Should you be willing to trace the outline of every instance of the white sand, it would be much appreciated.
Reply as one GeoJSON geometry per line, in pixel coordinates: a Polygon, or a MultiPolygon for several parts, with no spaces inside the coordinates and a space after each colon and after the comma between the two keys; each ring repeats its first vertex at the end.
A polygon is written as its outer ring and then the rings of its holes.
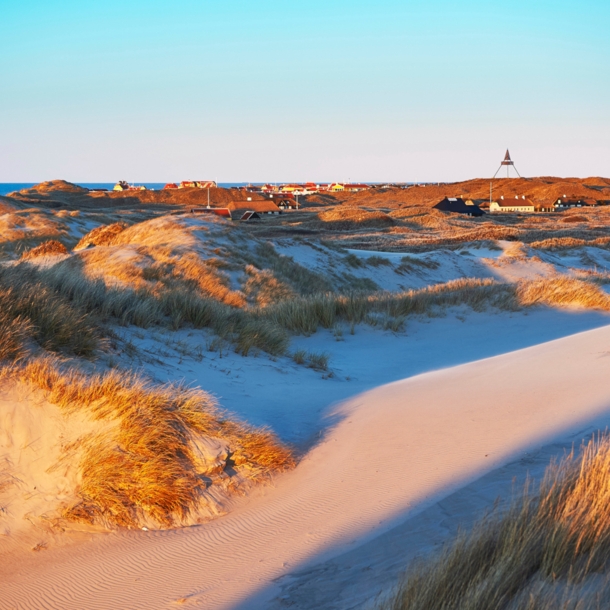
{"type": "Polygon", "coordinates": [[[571,431],[596,419],[606,425],[610,400],[610,327],[604,327],[516,352],[399,381],[358,396],[340,406],[341,420],[320,444],[309,453],[295,471],[277,480],[275,486],[260,489],[228,516],[198,527],[175,531],[116,533],[79,546],[39,553],[4,566],[0,594],[1,608],[171,608],[177,604],[199,608],[266,607],[278,590],[272,580],[298,568],[339,554],[379,535],[440,499],[529,449],[566,436],[571,431]]]}

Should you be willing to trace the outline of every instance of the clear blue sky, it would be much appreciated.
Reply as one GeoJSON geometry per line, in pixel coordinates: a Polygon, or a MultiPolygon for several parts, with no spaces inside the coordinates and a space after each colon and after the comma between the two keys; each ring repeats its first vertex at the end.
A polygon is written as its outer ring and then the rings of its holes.
{"type": "Polygon", "coordinates": [[[216,179],[220,181],[348,180],[455,180],[494,174],[507,146],[523,175],[610,175],[610,4],[609,0],[399,1],[173,0],[0,0],[0,183],[60,178],[77,181],[216,179]]]}

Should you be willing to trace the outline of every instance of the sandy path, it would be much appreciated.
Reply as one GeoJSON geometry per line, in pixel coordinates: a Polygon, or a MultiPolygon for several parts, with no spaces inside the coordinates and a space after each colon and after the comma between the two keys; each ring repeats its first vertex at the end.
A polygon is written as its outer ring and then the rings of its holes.
{"type": "Polygon", "coordinates": [[[204,608],[261,607],[274,591],[271,580],[310,561],[318,561],[383,531],[410,514],[504,463],[529,447],[539,445],[607,412],[610,405],[610,326],[497,357],[419,376],[384,386],[355,398],[342,406],[343,419],[293,472],[255,494],[231,515],[202,526],[179,531],[117,534],[68,550],[50,550],[7,574],[0,588],[0,608],[36,608],[87,609],[199,607],[204,608]]]}

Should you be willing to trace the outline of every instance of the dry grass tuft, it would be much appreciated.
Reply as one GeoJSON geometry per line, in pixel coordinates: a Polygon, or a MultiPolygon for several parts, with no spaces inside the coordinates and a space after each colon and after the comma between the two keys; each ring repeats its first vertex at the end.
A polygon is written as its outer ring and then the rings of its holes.
{"type": "Polygon", "coordinates": [[[497,509],[476,524],[471,532],[463,532],[438,555],[417,563],[410,568],[394,596],[380,607],[384,610],[457,609],[464,610],[570,608],[607,608],[610,601],[610,580],[598,577],[607,574],[610,557],[610,436],[606,433],[584,445],[578,458],[572,452],[559,462],[552,463],[547,470],[537,495],[531,493],[531,482],[506,511],[497,509]]]}
{"type": "Polygon", "coordinates": [[[521,242],[513,242],[508,245],[504,250],[502,256],[506,258],[517,259],[523,260],[527,258],[528,251],[526,246],[521,242]]]}
{"type": "Polygon", "coordinates": [[[596,285],[582,280],[566,277],[559,277],[519,283],[517,287],[517,297],[521,306],[547,305],[552,306],[589,308],[610,311],[610,296],[596,285]]]}
{"type": "Polygon", "coordinates": [[[588,222],[589,219],[581,215],[570,215],[572,216],[567,216],[563,218],[562,218],[561,222],[566,223],[575,223],[588,222]]]}
{"type": "Polygon", "coordinates": [[[600,237],[593,239],[586,239],[578,237],[573,237],[568,236],[564,237],[554,237],[542,240],[533,241],[529,245],[533,248],[549,250],[560,250],[586,246],[593,246],[606,248],[610,242],[610,237],[600,237]]]}
{"type": "Polygon", "coordinates": [[[293,299],[296,295],[289,285],[276,278],[271,270],[267,269],[260,271],[252,265],[247,265],[245,269],[248,278],[243,287],[243,291],[249,300],[258,306],[263,308],[282,301],[293,299]]]}
{"type": "Polygon", "coordinates": [[[93,319],[63,296],[57,293],[45,283],[38,280],[36,274],[29,273],[30,265],[16,265],[18,266],[0,268],[0,312],[2,312],[2,345],[11,346],[1,350],[17,355],[26,349],[27,340],[35,341],[46,350],[61,351],[83,356],[91,356],[99,343],[99,334],[97,325],[93,319]],[[15,349],[17,344],[23,345],[19,350],[15,349]]]}
{"type": "Polygon", "coordinates": [[[434,260],[421,258],[413,256],[403,256],[400,263],[395,267],[395,271],[400,274],[405,273],[411,273],[420,271],[424,269],[432,270],[437,269],[440,265],[440,263],[434,260]]]}
{"type": "Polygon", "coordinates": [[[22,260],[27,260],[43,256],[66,255],[69,253],[65,246],[60,242],[56,240],[48,240],[33,248],[23,253],[21,257],[22,260]]]}
{"type": "Polygon", "coordinates": [[[79,250],[91,247],[92,246],[103,246],[110,245],[118,234],[124,231],[128,226],[122,222],[117,222],[109,225],[103,225],[95,228],[82,237],[75,247],[74,250],[79,250]]]}
{"type": "Polygon", "coordinates": [[[303,295],[310,295],[333,291],[333,285],[327,277],[310,270],[296,262],[292,257],[280,254],[271,242],[258,243],[253,253],[247,252],[235,253],[247,263],[253,265],[260,270],[268,270],[282,282],[293,288],[296,293],[303,295]]]}
{"type": "Polygon", "coordinates": [[[67,226],[52,214],[47,212],[35,209],[30,209],[17,212],[0,215],[0,252],[6,255],[19,254],[48,240],[59,239],[69,242],[70,238],[67,226]]]}
{"type": "Polygon", "coordinates": [[[9,360],[17,360],[25,356],[28,352],[27,345],[33,334],[33,328],[30,322],[20,316],[12,317],[11,312],[2,311],[0,314],[0,361],[9,360]]]}
{"type": "Polygon", "coordinates": [[[47,400],[58,405],[67,416],[83,408],[96,420],[108,422],[98,434],[82,440],[80,502],[65,509],[65,517],[92,522],[100,521],[124,527],[133,527],[152,522],[165,527],[186,522],[195,513],[209,484],[228,478],[227,471],[235,467],[243,480],[256,480],[295,465],[292,455],[269,431],[257,429],[227,419],[218,411],[215,400],[207,393],[177,384],[156,385],[136,374],[113,372],[88,376],[74,368],[63,367],[55,360],[44,358],[30,362],[23,366],[4,369],[2,378],[20,381],[41,390],[47,400]],[[227,444],[229,450],[211,460],[202,458],[201,447],[206,438],[219,439],[227,444]]]}
{"type": "Polygon", "coordinates": [[[359,208],[355,208],[338,206],[338,207],[318,213],[318,220],[328,227],[337,230],[343,229],[364,228],[375,228],[393,226],[395,222],[392,217],[385,213],[380,211],[369,211],[359,208]]]}
{"type": "Polygon", "coordinates": [[[429,314],[438,308],[460,305],[467,305],[480,312],[487,307],[513,308],[517,307],[513,287],[487,279],[460,279],[418,290],[412,290],[399,293],[379,292],[372,294],[354,293],[346,295],[330,293],[283,302],[266,308],[261,314],[274,325],[296,333],[308,335],[314,333],[318,327],[331,328],[339,321],[345,321],[351,324],[367,322],[370,314],[375,313],[388,318],[403,319],[406,315],[429,314]]]}

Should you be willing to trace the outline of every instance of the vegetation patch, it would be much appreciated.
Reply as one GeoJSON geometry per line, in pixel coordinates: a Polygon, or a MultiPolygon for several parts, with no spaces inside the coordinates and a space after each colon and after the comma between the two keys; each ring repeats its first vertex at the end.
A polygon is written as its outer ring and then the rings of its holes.
{"type": "Polygon", "coordinates": [[[67,248],[60,242],[56,240],[48,240],[35,247],[24,252],[21,257],[22,260],[26,260],[44,256],[48,256],[65,255],[69,254],[67,248]]]}
{"type": "Polygon", "coordinates": [[[116,236],[121,233],[127,228],[127,224],[122,222],[118,222],[107,225],[102,225],[95,228],[90,231],[79,240],[74,249],[77,250],[88,248],[94,246],[103,246],[112,244],[116,236]]]}
{"type": "Polygon", "coordinates": [[[610,600],[610,580],[606,577],[610,555],[610,520],[607,509],[610,502],[610,438],[607,433],[588,442],[577,457],[573,452],[561,460],[549,466],[537,494],[533,494],[531,482],[507,510],[497,508],[477,523],[471,531],[461,533],[438,554],[415,563],[409,569],[394,595],[380,606],[381,610],[429,610],[433,609],[488,610],[533,610],[606,608],[610,600]]]}
{"type": "Polygon", "coordinates": [[[138,527],[144,524],[165,527],[192,522],[201,503],[206,503],[206,488],[230,482],[232,469],[236,470],[238,477],[232,485],[261,479],[274,472],[290,468],[295,464],[291,451],[280,443],[271,432],[228,419],[219,411],[213,398],[202,390],[188,388],[179,384],[155,384],[137,374],[113,371],[102,374],[85,374],[73,365],[69,367],[52,358],[39,358],[21,366],[7,367],[1,371],[3,381],[17,381],[42,391],[45,399],[59,406],[67,418],[83,411],[90,417],[103,423],[99,432],[75,439],[66,445],[67,455],[79,455],[81,482],[78,488],[79,502],[65,508],[63,514],[66,518],[123,527],[138,527]],[[208,439],[216,439],[221,449],[212,454],[204,449],[211,443],[208,439]]]}
{"type": "Polygon", "coordinates": [[[335,208],[318,213],[317,218],[324,227],[337,230],[360,228],[380,228],[393,226],[395,223],[394,219],[386,213],[379,211],[368,211],[361,208],[337,206],[335,208]]]}

